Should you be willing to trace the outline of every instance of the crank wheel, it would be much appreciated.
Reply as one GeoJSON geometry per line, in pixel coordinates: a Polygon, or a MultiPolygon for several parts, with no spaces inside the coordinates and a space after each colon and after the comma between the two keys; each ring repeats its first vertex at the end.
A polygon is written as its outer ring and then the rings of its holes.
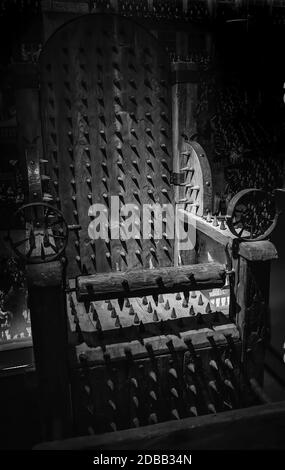
{"type": "Polygon", "coordinates": [[[38,202],[40,203],[31,203],[22,206],[13,214],[8,234],[8,238],[15,254],[24,260],[28,264],[49,262],[59,258],[63,253],[66,247],[68,239],[68,226],[61,212],[57,209],[47,204],[38,202]]]}
{"type": "Polygon", "coordinates": [[[228,206],[227,213],[227,223],[228,227],[233,234],[240,239],[248,241],[254,241],[263,240],[269,237],[276,225],[278,216],[276,209],[274,198],[271,194],[259,189],[245,189],[236,194],[231,200],[228,206]]]}

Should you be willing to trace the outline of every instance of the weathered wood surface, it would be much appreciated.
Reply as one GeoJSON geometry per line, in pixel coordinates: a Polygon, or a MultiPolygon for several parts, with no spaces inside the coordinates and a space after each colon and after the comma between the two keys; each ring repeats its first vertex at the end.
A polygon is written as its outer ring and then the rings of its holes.
{"type": "MultiPolygon", "coordinates": [[[[274,245],[268,240],[264,240],[262,241],[248,242],[244,241],[239,244],[238,250],[238,254],[246,259],[250,261],[265,261],[275,259],[279,258],[278,257],[277,251],[274,245]]],[[[193,221],[196,225],[197,232],[201,232],[209,237],[220,245],[225,247],[229,244],[231,244],[233,240],[237,239],[230,231],[228,228],[222,230],[218,227],[213,226],[213,224],[208,222],[201,217],[191,214],[190,218],[193,218],[193,221]]],[[[190,214],[186,211],[181,209],[182,213],[190,214]]]]}
{"type": "Polygon", "coordinates": [[[61,286],[63,277],[63,268],[61,262],[57,261],[53,261],[45,264],[41,263],[42,264],[27,265],[26,269],[28,286],[30,287],[40,287],[42,288],[54,286],[61,286]]]}
{"type": "MultiPolygon", "coordinates": [[[[190,136],[196,134],[197,129],[195,112],[197,104],[198,83],[189,83],[189,79],[181,82],[178,71],[187,72],[190,67],[190,73],[197,73],[197,68],[196,64],[190,64],[183,62],[177,62],[172,64],[172,131],[173,165],[173,171],[179,173],[181,168],[185,165],[185,157],[181,154],[184,149],[184,135],[190,136]]],[[[195,258],[196,254],[194,249],[181,251],[179,246],[180,244],[176,236],[174,247],[174,264],[179,265],[179,256],[183,264],[191,264],[196,262],[195,258]]],[[[178,55],[184,56],[188,56],[188,36],[183,32],[176,32],[176,47],[178,55]]],[[[173,186],[175,200],[176,204],[183,196],[180,195],[186,192],[182,190],[182,186],[173,186]]]]}
{"type": "Polygon", "coordinates": [[[42,415],[42,427],[43,439],[48,440],[67,437],[70,435],[71,423],[71,416],[67,354],[67,328],[64,304],[65,300],[62,285],[62,266],[60,262],[55,262],[34,266],[29,266],[27,271],[28,283],[28,299],[31,317],[32,332],[36,369],[38,378],[42,415]]]}
{"type": "MultiPolygon", "coordinates": [[[[181,332],[179,337],[173,334],[168,334],[164,336],[151,336],[143,341],[133,340],[131,346],[132,355],[137,359],[141,359],[148,358],[149,356],[146,346],[151,345],[155,356],[166,355],[169,351],[167,344],[171,339],[176,352],[186,351],[185,340],[191,340],[195,348],[208,348],[209,346],[207,335],[212,334],[217,346],[225,345],[225,335],[230,335],[235,343],[239,342],[240,336],[237,327],[232,323],[229,322],[215,327],[214,330],[209,328],[204,328],[196,331],[192,330],[181,332]]],[[[76,354],[78,362],[83,356],[89,364],[96,365],[105,365],[105,360],[104,353],[109,354],[111,360],[125,359],[125,349],[130,347],[129,340],[118,343],[110,343],[106,345],[105,350],[102,349],[101,345],[97,347],[91,347],[84,343],[76,346],[76,354]]]]}
{"type": "Polygon", "coordinates": [[[81,301],[85,299],[93,300],[108,299],[119,297],[132,297],[148,295],[167,292],[176,292],[209,289],[223,287],[225,280],[225,267],[217,263],[206,263],[202,264],[137,271],[132,270],[124,273],[116,272],[86,276],[79,276],[77,279],[77,298],[81,301]]]}
{"type": "MultiPolygon", "coordinates": [[[[170,183],[170,173],[172,169],[172,157],[171,108],[169,80],[170,76],[168,56],[152,35],[138,25],[122,17],[101,14],[83,16],[64,25],[46,43],[41,56],[41,104],[43,128],[43,144],[44,156],[48,160],[51,191],[68,224],[80,224],[81,230],[70,233],[66,254],[68,260],[67,271],[68,277],[89,273],[148,268],[152,266],[168,266],[173,264],[173,240],[137,237],[125,238],[123,227],[128,214],[122,212],[123,205],[133,203],[133,209],[142,214],[142,207],[156,203],[161,205],[173,202],[173,192],[170,183]],[[89,210],[94,203],[102,203],[109,221],[117,219],[113,224],[120,228],[120,235],[92,239],[88,227],[95,217],[89,210]],[[110,214],[114,195],[122,210],[114,209],[115,216],[110,214]]],[[[163,233],[167,231],[167,220],[162,223],[163,233]]],[[[154,221],[151,214],[148,220],[154,221]]]]}
{"type": "Polygon", "coordinates": [[[263,241],[249,242],[244,242],[240,244],[239,250],[239,254],[249,261],[266,261],[273,260],[278,258],[278,254],[276,249],[274,245],[268,239],[263,241]]]}
{"type": "Polygon", "coordinates": [[[39,444],[33,450],[105,450],[109,449],[116,450],[130,449],[143,450],[160,450],[164,449],[181,450],[189,449],[194,450],[239,449],[285,449],[285,402],[280,402],[221,413],[214,415],[207,415],[200,417],[187,418],[182,420],[162,423],[136,429],[132,429],[95,436],[86,436],[50,443],[39,444]]]}

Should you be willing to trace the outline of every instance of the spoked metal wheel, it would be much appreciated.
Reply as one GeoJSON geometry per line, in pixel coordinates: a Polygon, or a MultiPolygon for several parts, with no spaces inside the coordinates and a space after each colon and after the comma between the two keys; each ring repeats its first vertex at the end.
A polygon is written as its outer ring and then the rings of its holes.
{"type": "Polygon", "coordinates": [[[68,238],[68,226],[61,212],[57,209],[47,204],[38,202],[27,204],[22,206],[13,214],[8,234],[8,238],[15,253],[27,263],[45,263],[57,259],[63,254],[67,244],[68,238]]]}
{"type": "Polygon", "coordinates": [[[227,224],[231,232],[238,238],[249,241],[254,241],[263,240],[269,237],[276,225],[278,216],[273,195],[262,190],[256,189],[245,189],[236,194],[231,200],[228,206],[227,213],[227,224]]]}

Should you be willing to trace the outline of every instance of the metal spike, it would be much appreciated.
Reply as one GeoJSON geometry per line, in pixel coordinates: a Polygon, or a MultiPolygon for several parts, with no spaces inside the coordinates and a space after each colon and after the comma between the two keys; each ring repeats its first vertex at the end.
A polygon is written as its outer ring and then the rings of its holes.
{"type": "Polygon", "coordinates": [[[136,378],[135,377],[131,377],[131,379],[130,380],[132,385],[136,388],[138,388],[138,383],[136,378]]]}
{"type": "Polygon", "coordinates": [[[211,380],[210,382],[209,380],[209,387],[213,389],[217,394],[218,392],[218,390],[216,386],[215,381],[211,380]]]}
{"type": "Polygon", "coordinates": [[[169,310],[170,308],[169,300],[167,298],[164,308],[165,310],[169,310]]]}
{"type": "Polygon", "coordinates": [[[91,391],[91,389],[89,385],[84,385],[84,388],[87,394],[90,395],[91,391]]]}
{"type": "Polygon", "coordinates": [[[169,369],[169,374],[172,375],[176,380],[178,377],[178,376],[176,371],[173,367],[169,369]]]}
{"type": "Polygon", "coordinates": [[[189,410],[190,413],[196,417],[198,416],[197,408],[195,406],[191,406],[189,410]]]}
{"type": "Polygon", "coordinates": [[[135,113],[133,113],[133,112],[129,114],[132,120],[137,123],[137,119],[135,113]]]}
{"type": "Polygon", "coordinates": [[[142,304],[144,305],[148,305],[148,301],[146,297],[144,296],[142,299],[142,304]]]}
{"type": "Polygon", "coordinates": [[[177,317],[177,315],[174,307],[172,308],[171,317],[172,319],[176,319],[177,317]]]}
{"type": "Polygon", "coordinates": [[[153,184],[152,176],[151,175],[147,175],[147,180],[151,183],[153,184]]]}
{"type": "Polygon", "coordinates": [[[99,317],[96,323],[96,328],[99,332],[100,331],[102,330],[101,321],[100,323],[99,317]]]}
{"type": "Polygon", "coordinates": [[[234,368],[232,363],[230,359],[228,358],[226,358],[225,361],[225,365],[231,370],[235,369],[234,368]]]}
{"type": "Polygon", "coordinates": [[[211,359],[209,363],[210,367],[211,367],[217,371],[218,371],[218,367],[216,361],[212,359],[212,361],[211,359]]]}
{"type": "Polygon", "coordinates": [[[150,301],[148,304],[147,312],[150,313],[154,312],[153,311],[152,306],[150,301]]]}
{"type": "Polygon", "coordinates": [[[197,393],[197,390],[195,385],[193,384],[192,383],[189,387],[189,389],[196,397],[197,393]]]}
{"type": "Polygon", "coordinates": [[[216,414],[216,410],[214,405],[211,403],[210,402],[207,406],[208,409],[211,413],[216,414]]]}
{"type": "Polygon", "coordinates": [[[173,387],[172,387],[170,391],[173,396],[178,399],[179,398],[177,390],[173,387]]]}
{"type": "Polygon", "coordinates": [[[225,385],[232,390],[234,390],[234,389],[233,385],[231,381],[227,379],[225,379],[224,382],[225,385]]]}
{"type": "Polygon", "coordinates": [[[206,313],[211,313],[211,307],[209,302],[208,302],[206,307],[205,310],[206,313]]]}
{"type": "Polygon", "coordinates": [[[156,310],[154,310],[153,315],[153,321],[155,322],[159,321],[158,315],[156,310]]]}
{"type": "Polygon", "coordinates": [[[158,304],[158,295],[157,294],[153,294],[152,297],[154,302],[157,307],[158,304]]]}
{"type": "Polygon", "coordinates": [[[152,424],[156,424],[158,423],[158,419],[156,413],[151,413],[149,417],[149,423],[152,424]]]}
{"type": "Polygon", "coordinates": [[[140,320],[137,314],[138,313],[135,313],[134,320],[134,324],[139,324],[140,322],[140,320]]]}
{"type": "Polygon", "coordinates": [[[132,423],[133,421],[133,423],[136,428],[140,426],[140,423],[138,418],[137,417],[133,418],[132,423]]]}
{"type": "Polygon", "coordinates": [[[182,307],[187,308],[188,308],[188,303],[187,299],[184,298],[182,303],[182,307]]]}
{"type": "Polygon", "coordinates": [[[187,367],[190,372],[194,374],[195,372],[195,367],[194,363],[190,362],[187,366],[187,367]]]}
{"type": "Polygon", "coordinates": [[[157,376],[155,372],[154,371],[150,371],[149,376],[156,384],[157,382],[157,376]]]}
{"type": "Polygon", "coordinates": [[[173,409],[171,410],[171,414],[175,419],[179,420],[180,418],[179,414],[177,410],[178,409],[173,409]]]}
{"type": "Polygon", "coordinates": [[[155,401],[157,401],[157,397],[155,391],[153,390],[152,389],[149,393],[150,397],[155,401]]]}
{"type": "Polygon", "coordinates": [[[112,400],[109,399],[108,402],[109,406],[114,410],[112,411],[116,411],[117,408],[115,404],[112,400]]]}
{"type": "Polygon", "coordinates": [[[198,302],[198,306],[199,304],[200,306],[204,304],[201,293],[199,296],[198,302]]]}
{"type": "Polygon", "coordinates": [[[139,406],[139,402],[137,396],[134,395],[132,398],[133,402],[137,409],[139,406]]]}
{"type": "Polygon", "coordinates": [[[114,390],[114,382],[110,379],[107,380],[107,385],[109,389],[113,392],[114,390]]]}
{"type": "Polygon", "coordinates": [[[189,315],[193,316],[194,314],[195,316],[195,311],[193,306],[192,304],[189,311],[189,315]]]}
{"type": "Polygon", "coordinates": [[[117,427],[115,423],[113,422],[111,422],[110,425],[111,428],[114,432],[117,431],[117,427]]]}
{"type": "Polygon", "coordinates": [[[218,227],[219,226],[217,217],[218,216],[214,215],[213,224],[214,227],[218,227]]]}

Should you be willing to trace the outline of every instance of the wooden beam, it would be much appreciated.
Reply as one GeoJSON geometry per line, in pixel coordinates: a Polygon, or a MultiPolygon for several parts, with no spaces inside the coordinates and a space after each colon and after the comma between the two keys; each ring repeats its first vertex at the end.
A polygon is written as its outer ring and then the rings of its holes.
{"type": "Polygon", "coordinates": [[[96,436],[84,436],[67,440],[40,444],[33,449],[37,450],[105,450],[109,449],[116,450],[130,449],[145,450],[165,449],[180,450],[190,449],[189,454],[194,450],[241,449],[284,449],[285,443],[284,429],[285,409],[285,401],[276,403],[219,413],[215,415],[207,415],[188,418],[182,420],[160,423],[139,428],[119,431],[96,436]]]}
{"type": "MultiPolygon", "coordinates": [[[[263,240],[261,241],[255,241],[251,242],[241,241],[238,248],[238,254],[246,259],[250,261],[266,261],[278,258],[277,250],[273,244],[268,240],[263,240]]],[[[233,240],[238,239],[230,231],[228,228],[222,230],[218,227],[214,227],[213,224],[208,222],[204,219],[186,211],[181,209],[182,213],[186,215],[191,218],[196,225],[196,229],[201,232],[208,236],[219,244],[225,247],[229,244],[231,244],[233,240]]]]}
{"type": "MultiPolygon", "coordinates": [[[[210,332],[218,346],[225,345],[225,334],[230,335],[234,343],[238,343],[240,339],[239,332],[235,324],[229,322],[217,326],[212,329],[206,327],[198,330],[180,331],[179,336],[171,334],[156,336],[151,336],[144,339],[143,343],[138,340],[132,340],[132,353],[136,360],[149,358],[149,354],[146,348],[147,344],[152,346],[153,352],[155,356],[167,355],[169,351],[167,344],[171,339],[176,352],[184,352],[187,350],[184,341],[190,339],[198,354],[198,350],[206,348],[210,345],[207,336],[210,332]]],[[[110,343],[106,345],[106,349],[103,350],[101,346],[93,347],[88,346],[85,342],[76,346],[76,355],[79,364],[81,356],[85,358],[87,363],[93,366],[105,366],[105,353],[107,353],[112,361],[125,360],[125,348],[129,347],[131,341],[116,343],[110,343]]]]}
{"type": "Polygon", "coordinates": [[[242,242],[239,247],[239,254],[243,257],[249,261],[269,261],[278,258],[278,254],[276,249],[272,242],[268,240],[261,240],[263,241],[249,242],[242,242]]]}
{"type": "Polygon", "coordinates": [[[32,333],[37,376],[38,378],[41,406],[42,438],[48,440],[64,438],[71,436],[71,410],[67,353],[68,349],[67,340],[67,325],[65,311],[65,295],[62,287],[63,283],[63,266],[57,261],[52,263],[27,266],[28,299],[31,316],[32,333]]]}
{"type": "Polygon", "coordinates": [[[225,267],[218,263],[205,263],[200,264],[176,267],[169,267],[145,270],[133,270],[126,272],[99,273],[94,275],[80,276],[77,279],[77,300],[82,301],[87,299],[92,300],[99,300],[116,298],[121,297],[132,297],[157,294],[158,293],[166,293],[217,288],[222,288],[225,282],[225,267]]]}

